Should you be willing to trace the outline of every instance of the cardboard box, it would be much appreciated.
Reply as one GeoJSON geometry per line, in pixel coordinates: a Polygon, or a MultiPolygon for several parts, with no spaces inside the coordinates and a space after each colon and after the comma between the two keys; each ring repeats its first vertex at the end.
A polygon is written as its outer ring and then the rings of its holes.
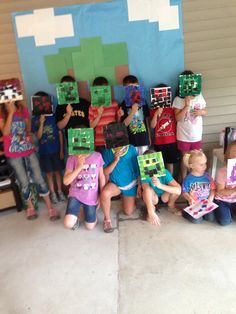
{"type": "Polygon", "coordinates": [[[12,207],[16,207],[16,204],[13,192],[11,189],[8,189],[0,191],[0,210],[6,209],[12,207]]]}

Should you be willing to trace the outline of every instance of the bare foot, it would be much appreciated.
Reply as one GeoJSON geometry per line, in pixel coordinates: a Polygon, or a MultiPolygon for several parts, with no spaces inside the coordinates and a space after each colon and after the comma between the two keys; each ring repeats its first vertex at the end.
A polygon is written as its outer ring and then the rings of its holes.
{"type": "Polygon", "coordinates": [[[151,214],[152,215],[148,214],[147,217],[147,221],[153,225],[159,226],[161,225],[161,221],[157,214],[155,213],[151,214]]]}

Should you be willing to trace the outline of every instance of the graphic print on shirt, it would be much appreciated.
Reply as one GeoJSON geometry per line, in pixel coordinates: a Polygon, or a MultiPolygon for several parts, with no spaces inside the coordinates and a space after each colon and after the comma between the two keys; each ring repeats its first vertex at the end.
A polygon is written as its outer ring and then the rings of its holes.
{"type": "Polygon", "coordinates": [[[77,177],[77,182],[76,184],[79,189],[87,190],[92,189],[96,189],[96,169],[98,166],[97,164],[93,163],[91,164],[84,164],[83,166],[83,170],[81,170],[77,177]]]}
{"type": "Polygon", "coordinates": [[[164,113],[160,118],[158,122],[157,130],[158,134],[158,136],[172,136],[176,133],[173,132],[173,128],[172,124],[174,121],[174,116],[168,113],[164,113]]]}
{"type": "Polygon", "coordinates": [[[9,149],[9,152],[16,153],[18,153],[28,151],[33,149],[34,147],[31,141],[30,137],[26,136],[26,130],[25,132],[26,127],[25,123],[23,119],[18,117],[14,117],[14,119],[12,122],[11,130],[12,138],[11,136],[11,141],[9,149]]]}
{"type": "Polygon", "coordinates": [[[196,110],[199,110],[201,108],[200,104],[194,104],[194,106],[191,106],[190,104],[190,111],[187,111],[185,115],[184,121],[189,121],[193,124],[196,124],[197,122],[197,116],[196,116],[192,113],[196,110]]]}
{"type": "Polygon", "coordinates": [[[46,144],[46,143],[55,141],[55,137],[53,133],[53,129],[52,125],[45,125],[43,128],[43,133],[42,138],[40,142],[42,144],[46,144]]]}
{"type": "MultiPolygon", "coordinates": [[[[134,134],[146,132],[146,127],[144,123],[144,118],[143,109],[141,106],[133,116],[129,125],[129,129],[132,134],[134,134]]],[[[130,114],[131,110],[131,108],[129,108],[128,111],[128,115],[130,114]]]]}
{"type": "Polygon", "coordinates": [[[203,199],[207,199],[209,197],[211,184],[210,182],[196,182],[191,184],[190,183],[190,188],[189,193],[193,198],[196,202],[203,199]]]}

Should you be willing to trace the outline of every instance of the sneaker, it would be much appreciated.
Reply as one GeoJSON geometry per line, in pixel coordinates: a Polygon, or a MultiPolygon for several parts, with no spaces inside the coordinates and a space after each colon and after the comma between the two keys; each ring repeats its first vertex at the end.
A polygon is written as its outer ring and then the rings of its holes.
{"type": "Polygon", "coordinates": [[[61,191],[59,191],[58,194],[58,199],[61,203],[62,202],[66,201],[66,198],[63,192],[61,191]]]}
{"type": "Polygon", "coordinates": [[[103,225],[103,229],[105,233],[111,233],[115,230],[114,229],[112,225],[110,220],[104,220],[103,225]]]}
{"type": "Polygon", "coordinates": [[[53,204],[57,204],[58,202],[58,200],[55,192],[52,192],[50,196],[51,201],[53,204]]]}

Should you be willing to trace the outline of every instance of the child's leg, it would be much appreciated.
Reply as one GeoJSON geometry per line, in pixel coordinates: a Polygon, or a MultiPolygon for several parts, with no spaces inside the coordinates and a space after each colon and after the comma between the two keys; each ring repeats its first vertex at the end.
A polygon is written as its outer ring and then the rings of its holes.
{"type": "Polygon", "coordinates": [[[65,228],[72,229],[77,225],[79,212],[80,210],[81,203],[75,198],[73,197],[69,197],[67,207],[66,212],[63,223],[65,228]]]}
{"type": "Polygon", "coordinates": [[[103,210],[104,216],[104,220],[110,220],[110,214],[111,202],[111,198],[120,194],[120,189],[113,183],[109,182],[104,188],[101,194],[100,198],[101,202],[101,206],[103,210]]]}
{"type": "Polygon", "coordinates": [[[49,188],[49,189],[51,193],[55,193],[55,191],[53,179],[53,172],[48,172],[47,174],[46,172],[47,181],[49,188]]]}
{"type": "Polygon", "coordinates": [[[45,202],[46,206],[48,210],[49,218],[52,222],[53,221],[60,219],[60,215],[58,211],[54,208],[53,207],[50,199],[49,194],[47,195],[42,195],[43,198],[45,202]]]}
{"type": "Polygon", "coordinates": [[[167,169],[171,174],[172,176],[173,174],[174,168],[173,163],[166,163],[166,167],[167,169]]]}
{"type": "Polygon", "coordinates": [[[215,210],[215,215],[216,219],[220,225],[224,226],[229,225],[232,221],[231,208],[231,204],[220,200],[215,200],[215,202],[218,206],[215,210]]]}
{"type": "Polygon", "coordinates": [[[174,194],[172,194],[165,192],[161,195],[161,198],[163,202],[163,203],[167,203],[169,211],[178,215],[182,215],[181,214],[182,211],[181,211],[177,209],[175,203],[179,196],[180,195],[174,194]]]}
{"type": "Polygon", "coordinates": [[[151,224],[156,225],[160,225],[160,220],[156,213],[155,212],[155,205],[158,204],[158,197],[154,191],[150,186],[148,183],[143,183],[142,186],[143,192],[142,194],[143,200],[147,208],[147,210],[148,214],[147,219],[151,224]]]}
{"type": "Polygon", "coordinates": [[[132,215],[135,209],[135,203],[136,197],[134,196],[123,196],[122,203],[123,201],[123,210],[125,214],[129,216],[132,215]]]}
{"type": "Polygon", "coordinates": [[[58,171],[53,172],[55,173],[56,181],[58,190],[58,194],[60,192],[62,192],[62,178],[61,173],[62,172],[58,171]]]}
{"type": "Polygon", "coordinates": [[[85,226],[88,230],[92,230],[96,225],[97,224],[97,220],[96,205],[84,205],[85,222],[85,226]]]}
{"type": "Polygon", "coordinates": [[[187,173],[188,170],[183,161],[183,157],[185,153],[186,155],[187,151],[185,152],[181,152],[181,156],[180,169],[180,180],[179,178],[180,183],[183,182],[184,178],[186,177],[187,173]]]}

